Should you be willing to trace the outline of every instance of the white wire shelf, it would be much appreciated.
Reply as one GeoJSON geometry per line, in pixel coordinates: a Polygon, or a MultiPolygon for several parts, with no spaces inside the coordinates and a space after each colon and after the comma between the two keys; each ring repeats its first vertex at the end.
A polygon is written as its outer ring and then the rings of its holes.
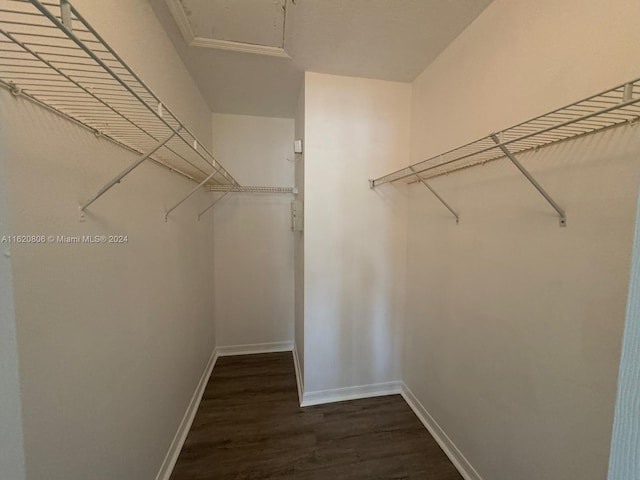
{"type": "Polygon", "coordinates": [[[238,182],[229,174],[195,136],[171,111],[89,24],[67,0],[57,3],[34,0],[0,0],[0,85],[92,130],[97,134],[185,176],[199,184],[225,186],[239,186],[238,182]]]}
{"type": "Polygon", "coordinates": [[[472,142],[370,181],[372,188],[388,183],[402,180],[421,181],[475,166],[523,152],[627,123],[636,121],[640,115],[640,78],[593,96],[514,126],[495,134],[491,134],[472,142]]]}
{"type": "Polygon", "coordinates": [[[240,193],[263,194],[297,194],[298,192],[297,188],[293,187],[274,187],[252,186],[240,186],[218,185],[213,185],[209,187],[209,191],[223,194],[216,198],[203,210],[197,216],[198,220],[209,211],[217,204],[221,201],[230,193],[240,193]]]}
{"type": "Polygon", "coordinates": [[[275,187],[253,186],[235,186],[213,185],[208,189],[212,192],[243,193],[270,194],[297,194],[298,192],[295,187],[275,187]]]}

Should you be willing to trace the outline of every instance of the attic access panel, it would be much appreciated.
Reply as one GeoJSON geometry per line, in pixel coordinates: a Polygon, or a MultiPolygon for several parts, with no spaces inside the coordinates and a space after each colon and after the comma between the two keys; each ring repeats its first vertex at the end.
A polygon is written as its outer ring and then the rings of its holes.
{"type": "Polygon", "coordinates": [[[219,40],[283,48],[285,16],[285,0],[182,0],[182,4],[192,26],[195,36],[219,40]]]}

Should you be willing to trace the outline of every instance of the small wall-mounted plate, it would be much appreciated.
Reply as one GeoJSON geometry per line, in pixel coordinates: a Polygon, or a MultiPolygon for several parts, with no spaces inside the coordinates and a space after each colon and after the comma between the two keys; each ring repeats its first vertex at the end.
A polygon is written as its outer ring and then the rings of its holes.
{"type": "Polygon", "coordinates": [[[295,200],[291,202],[291,225],[292,231],[297,232],[302,232],[304,229],[303,204],[303,202],[299,200],[295,200]]]}

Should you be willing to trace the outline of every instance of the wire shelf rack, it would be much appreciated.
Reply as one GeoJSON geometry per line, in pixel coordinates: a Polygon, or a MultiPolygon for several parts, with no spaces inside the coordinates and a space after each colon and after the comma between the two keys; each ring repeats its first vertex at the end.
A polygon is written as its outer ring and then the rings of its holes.
{"type": "Polygon", "coordinates": [[[636,121],[640,116],[640,79],[637,79],[514,126],[496,134],[492,134],[475,141],[370,181],[371,188],[387,183],[403,180],[421,181],[486,163],[500,158],[512,156],[516,154],[623,124],[636,121]]]}
{"type": "Polygon", "coordinates": [[[276,187],[254,186],[235,186],[213,185],[208,189],[212,192],[242,193],[269,194],[297,194],[298,192],[295,187],[276,187]]]}
{"type": "Polygon", "coordinates": [[[0,85],[90,129],[95,133],[189,178],[197,183],[222,186],[239,186],[238,182],[220,164],[213,155],[104,40],[68,1],[52,2],[33,0],[1,0],[0,5],[0,85]]]}

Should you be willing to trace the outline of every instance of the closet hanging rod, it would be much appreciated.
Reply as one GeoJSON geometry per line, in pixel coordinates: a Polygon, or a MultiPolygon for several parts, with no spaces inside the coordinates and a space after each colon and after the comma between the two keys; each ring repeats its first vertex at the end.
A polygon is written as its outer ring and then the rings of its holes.
{"type": "MultiPolygon", "coordinates": [[[[506,148],[512,155],[603,130],[609,128],[636,121],[640,116],[640,79],[636,79],[587,98],[503,130],[497,134],[500,141],[496,143],[491,134],[479,139],[370,181],[371,188],[409,178],[427,179],[443,175],[505,157],[506,148]]],[[[554,207],[562,218],[561,209],[556,208],[557,203],[554,207]]]]}

